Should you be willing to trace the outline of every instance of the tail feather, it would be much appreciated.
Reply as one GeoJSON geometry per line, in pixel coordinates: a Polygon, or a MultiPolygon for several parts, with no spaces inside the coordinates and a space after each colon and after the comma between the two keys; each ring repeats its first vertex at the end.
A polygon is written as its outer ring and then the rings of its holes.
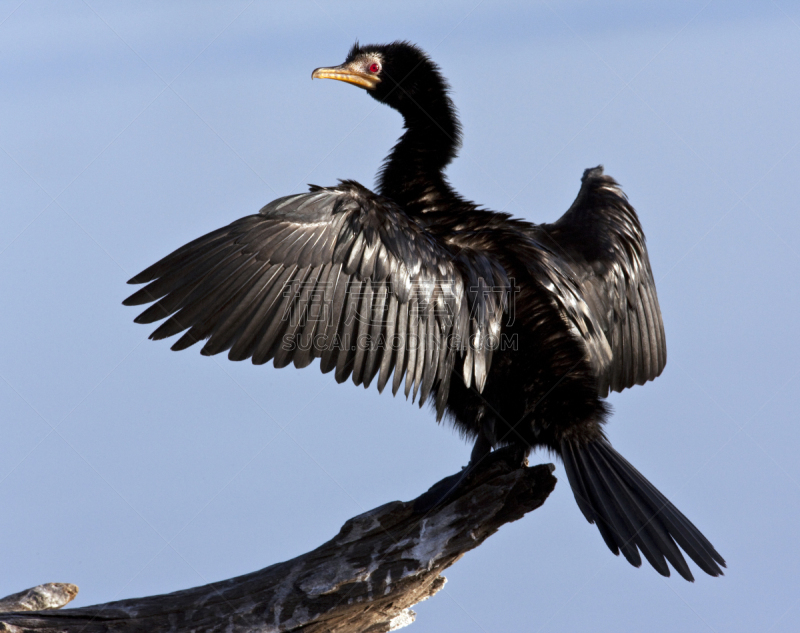
{"type": "Polygon", "coordinates": [[[619,549],[614,535],[610,530],[604,521],[600,521],[598,516],[592,507],[589,494],[580,473],[577,469],[576,460],[572,444],[568,442],[563,442],[562,447],[562,457],[569,482],[572,488],[577,504],[587,520],[592,524],[596,524],[604,540],[609,548],[615,555],[619,555],[619,549]]]}
{"type": "Polygon", "coordinates": [[[716,576],[724,574],[718,566],[726,567],[725,561],[703,534],[650,482],[621,455],[614,450],[611,446],[607,444],[610,457],[617,463],[619,472],[627,479],[627,483],[633,487],[637,487],[648,497],[651,505],[661,511],[660,518],[670,534],[691,558],[709,575],[716,576]]]}
{"type": "Polygon", "coordinates": [[[616,498],[623,517],[628,519],[632,531],[637,537],[637,543],[650,564],[662,575],[669,576],[670,572],[666,560],[670,562],[680,575],[688,580],[693,580],[690,570],[680,551],[659,521],[650,521],[653,515],[648,511],[648,507],[635,492],[624,484],[599,451],[592,451],[593,447],[589,447],[594,460],[594,464],[603,480],[609,493],[613,495],[617,492],[623,493],[616,498]]]}
{"type": "Polygon", "coordinates": [[[601,472],[592,461],[591,456],[588,451],[577,451],[576,455],[578,467],[583,475],[583,482],[592,503],[600,517],[607,523],[619,549],[628,561],[635,567],[641,566],[641,558],[637,549],[636,532],[631,529],[631,523],[627,518],[625,510],[619,506],[619,500],[615,498],[614,491],[609,492],[603,484],[601,472]]]}
{"type": "Polygon", "coordinates": [[[664,576],[670,576],[668,561],[682,577],[693,582],[692,573],[679,549],[678,544],[700,568],[711,576],[721,576],[725,562],[699,530],[637,470],[604,440],[586,443],[577,441],[563,440],[561,449],[566,472],[579,507],[588,521],[597,525],[605,542],[614,554],[621,552],[630,563],[637,567],[641,565],[640,551],[655,569],[664,576]]]}

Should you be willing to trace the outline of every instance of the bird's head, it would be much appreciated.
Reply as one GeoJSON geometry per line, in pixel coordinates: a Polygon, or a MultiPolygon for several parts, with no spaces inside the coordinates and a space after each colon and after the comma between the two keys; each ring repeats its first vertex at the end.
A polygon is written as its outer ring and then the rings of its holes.
{"type": "Polygon", "coordinates": [[[406,116],[415,114],[420,108],[424,109],[435,101],[447,99],[448,87],[438,68],[420,48],[408,42],[399,41],[388,44],[363,46],[356,43],[351,49],[344,63],[338,66],[316,68],[312,74],[312,78],[328,78],[346,82],[364,88],[375,99],[399,111],[406,116]]]}

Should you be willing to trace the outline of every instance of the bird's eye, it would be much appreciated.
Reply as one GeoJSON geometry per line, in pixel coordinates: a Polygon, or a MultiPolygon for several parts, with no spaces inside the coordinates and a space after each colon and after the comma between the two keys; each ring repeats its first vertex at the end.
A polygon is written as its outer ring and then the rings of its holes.
{"type": "Polygon", "coordinates": [[[380,66],[377,62],[373,62],[369,67],[369,71],[372,73],[377,73],[379,72],[381,67],[380,66]]]}

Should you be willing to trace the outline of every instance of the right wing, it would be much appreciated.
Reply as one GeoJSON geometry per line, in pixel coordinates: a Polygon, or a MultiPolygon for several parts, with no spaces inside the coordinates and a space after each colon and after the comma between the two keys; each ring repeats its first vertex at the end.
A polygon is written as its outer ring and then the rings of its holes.
{"type": "Polygon", "coordinates": [[[587,317],[572,319],[586,344],[587,351],[598,379],[598,388],[601,396],[652,380],[660,375],[666,363],[666,342],[662,318],[642,228],[635,211],[614,179],[604,174],[602,167],[585,170],[580,191],[573,205],[556,223],[537,226],[537,238],[561,259],[574,289],[573,294],[581,299],[587,317]]]}
{"type": "Polygon", "coordinates": [[[319,356],[322,372],[334,371],[338,383],[348,378],[367,387],[377,374],[378,390],[383,390],[393,372],[392,392],[396,394],[405,375],[405,395],[420,393],[420,406],[434,390],[438,417],[443,413],[456,356],[464,358],[464,381],[482,391],[507,300],[508,280],[500,264],[475,251],[450,252],[392,202],[349,180],[334,188],[312,187],[311,192],[276,199],[256,214],[239,219],[176,250],[129,281],[149,284],[123,301],[126,306],[156,302],[134,319],[138,323],[150,323],[169,317],[149,338],[160,339],[188,330],[171,348],[179,351],[208,338],[200,353],[208,356],[229,350],[228,358],[262,364],[272,359],[275,367],[305,367],[319,356]]]}

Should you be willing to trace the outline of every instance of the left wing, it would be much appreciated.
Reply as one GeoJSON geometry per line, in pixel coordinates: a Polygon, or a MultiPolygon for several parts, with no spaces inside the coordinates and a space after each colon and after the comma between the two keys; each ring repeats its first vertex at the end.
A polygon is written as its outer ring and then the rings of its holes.
{"type": "Polygon", "coordinates": [[[489,338],[498,334],[506,303],[508,280],[502,267],[481,252],[450,252],[396,205],[350,180],[331,188],[312,187],[312,192],[276,199],[255,215],[247,216],[187,244],[131,279],[129,283],[149,283],[124,301],[125,305],[153,304],[135,319],[139,323],[150,323],[169,317],[150,337],[158,340],[187,330],[171,349],[179,351],[208,338],[200,353],[211,355],[228,350],[231,360],[251,358],[255,365],[273,360],[275,367],[304,367],[319,357],[322,372],[334,371],[338,383],[352,376],[354,383],[368,386],[375,377],[381,392],[393,373],[392,391],[396,394],[405,375],[405,395],[420,393],[420,405],[435,391],[438,416],[442,417],[455,361],[462,357],[464,381],[482,391],[493,355],[489,338]]]}

